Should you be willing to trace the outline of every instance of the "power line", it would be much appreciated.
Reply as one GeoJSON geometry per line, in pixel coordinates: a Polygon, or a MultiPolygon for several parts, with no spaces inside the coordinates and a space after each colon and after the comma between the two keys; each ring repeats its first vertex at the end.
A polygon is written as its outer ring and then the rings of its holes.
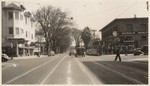
{"type": "Polygon", "coordinates": [[[133,4],[121,13],[116,17],[116,18],[123,14],[124,13],[136,4],[138,2],[136,2],[133,4]]]}

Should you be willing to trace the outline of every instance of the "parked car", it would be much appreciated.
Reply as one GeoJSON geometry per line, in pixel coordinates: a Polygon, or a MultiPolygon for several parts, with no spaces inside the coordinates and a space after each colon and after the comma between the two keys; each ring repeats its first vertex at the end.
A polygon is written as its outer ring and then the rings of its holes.
{"type": "Polygon", "coordinates": [[[86,54],[89,55],[95,55],[99,56],[100,54],[100,52],[96,49],[90,49],[86,51],[86,54]]]}
{"type": "Polygon", "coordinates": [[[133,53],[134,55],[138,55],[143,54],[143,51],[142,53],[141,48],[137,48],[135,49],[134,49],[133,53]]]}
{"type": "Polygon", "coordinates": [[[144,55],[148,55],[148,45],[144,45],[141,50],[143,53],[144,51],[144,55]]]}
{"type": "Polygon", "coordinates": [[[49,51],[51,52],[47,55],[50,56],[54,56],[55,54],[55,52],[53,51],[49,51]]]}
{"type": "Polygon", "coordinates": [[[2,61],[3,62],[7,61],[11,59],[8,55],[7,57],[7,54],[2,54],[2,59],[1,57],[2,61]]]}

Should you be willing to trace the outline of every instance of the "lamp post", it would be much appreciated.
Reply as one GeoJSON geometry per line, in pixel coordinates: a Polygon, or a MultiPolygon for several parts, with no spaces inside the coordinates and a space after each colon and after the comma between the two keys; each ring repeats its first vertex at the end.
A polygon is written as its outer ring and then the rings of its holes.
{"type": "Polygon", "coordinates": [[[13,43],[10,44],[11,48],[11,59],[13,59],[13,43]]]}

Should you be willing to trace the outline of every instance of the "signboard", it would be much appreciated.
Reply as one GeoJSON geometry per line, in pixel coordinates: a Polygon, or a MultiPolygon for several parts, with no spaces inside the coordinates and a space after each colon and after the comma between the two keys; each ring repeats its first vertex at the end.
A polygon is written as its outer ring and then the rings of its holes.
{"type": "Polygon", "coordinates": [[[113,31],[113,35],[116,36],[117,36],[117,31],[113,31]]]}

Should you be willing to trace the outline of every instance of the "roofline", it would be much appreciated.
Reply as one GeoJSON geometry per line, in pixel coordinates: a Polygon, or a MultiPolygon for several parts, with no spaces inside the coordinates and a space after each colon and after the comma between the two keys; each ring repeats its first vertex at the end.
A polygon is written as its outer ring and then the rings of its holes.
{"type": "Polygon", "coordinates": [[[148,17],[138,17],[140,18],[137,17],[135,18],[117,18],[112,21],[105,26],[101,29],[100,28],[99,33],[101,31],[112,23],[119,20],[124,20],[137,19],[148,19],[148,17]]]}

